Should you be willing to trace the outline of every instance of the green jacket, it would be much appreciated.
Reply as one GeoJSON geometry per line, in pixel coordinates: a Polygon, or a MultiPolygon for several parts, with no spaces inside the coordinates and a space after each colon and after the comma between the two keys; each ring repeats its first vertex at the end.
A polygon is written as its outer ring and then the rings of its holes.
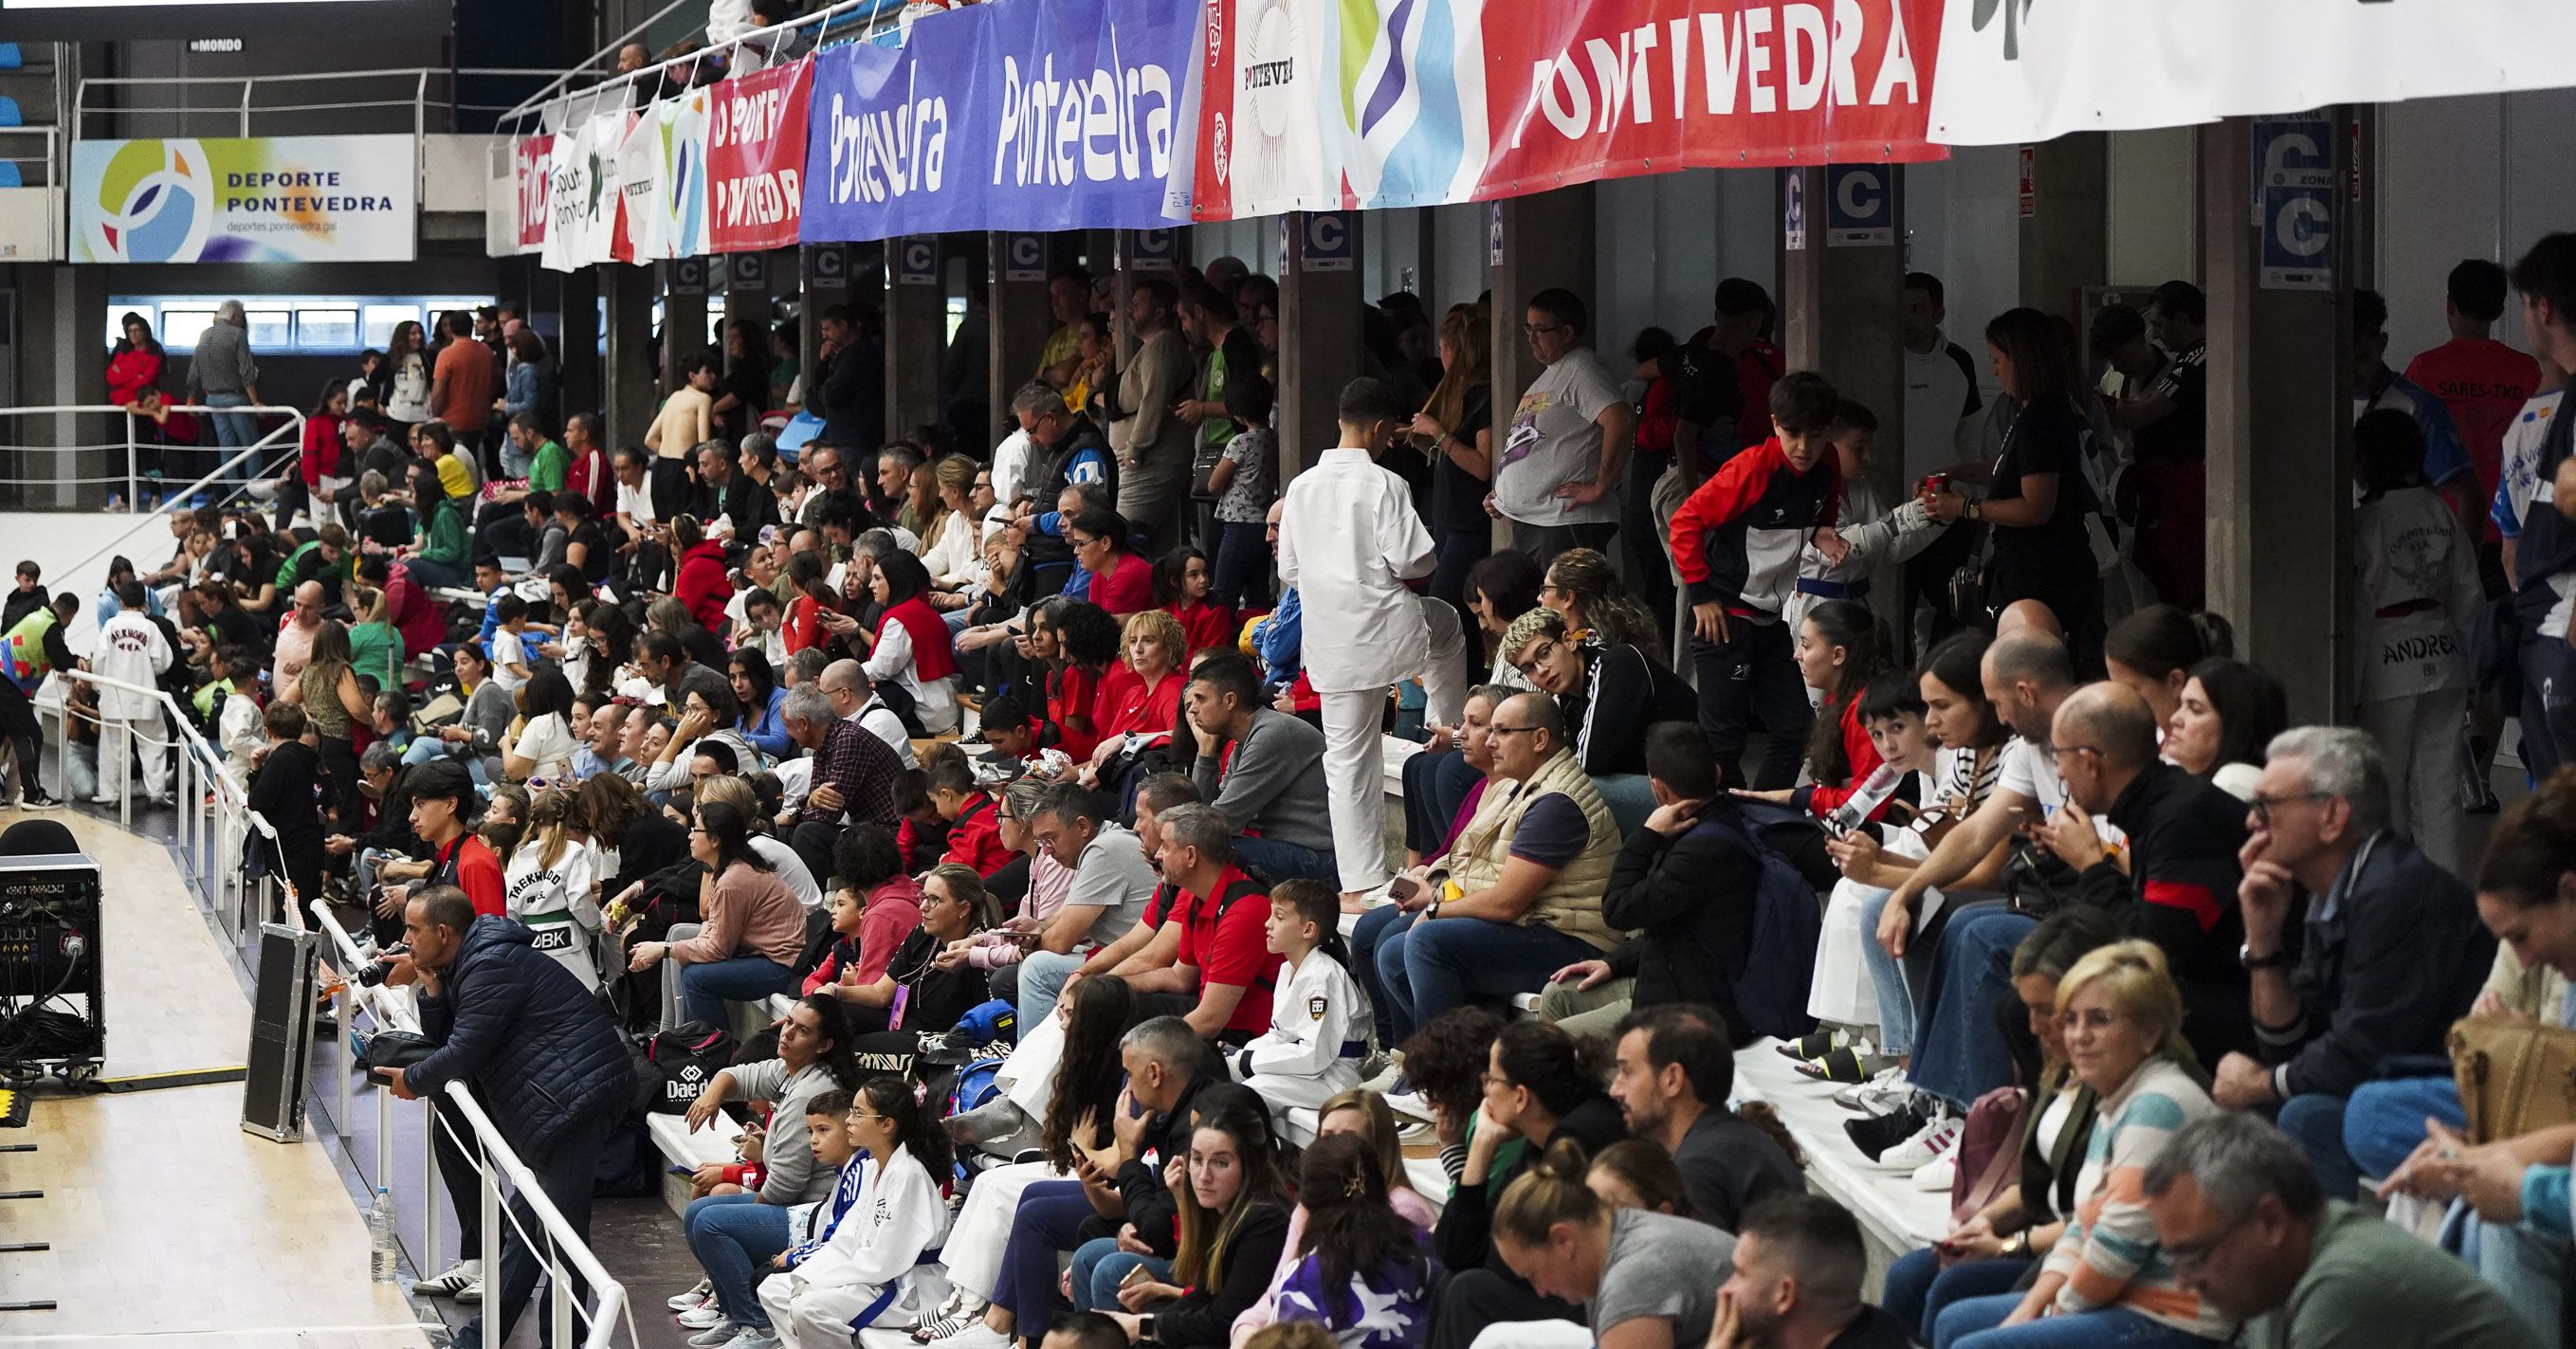
{"type": "Polygon", "coordinates": [[[431,509],[422,531],[419,555],[428,561],[462,567],[469,559],[468,533],[460,510],[451,502],[443,502],[431,509]]]}
{"type": "Polygon", "coordinates": [[[541,446],[532,460],[529,477],[530,488],[553,493],[562,491],[566,482],[570,461],[568,451],[557,441],[548,438],[541,446]]]}

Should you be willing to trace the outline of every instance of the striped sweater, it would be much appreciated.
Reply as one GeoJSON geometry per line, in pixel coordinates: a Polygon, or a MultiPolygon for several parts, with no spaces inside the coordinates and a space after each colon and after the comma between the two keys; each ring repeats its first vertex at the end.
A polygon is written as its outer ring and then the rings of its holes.
{"type": "Polygon", "coordinates": [[[2143,1191],[2144,1172],[2184,1124],[2219,1112],[2206,1091],[2184,1068],[2161,1056],[2147,1059],[2114,1094],[2102,1100],[2077,1185],[2078,1208],[2043,1268],[2066,1279],[2055,1301],[2059,1314],[2118,1306],[2189,1334],[2222,1341],[2232,1336],[2236,1326],[2178,1283],[2173,1264],[2161,1250],[2143,1191]]]}

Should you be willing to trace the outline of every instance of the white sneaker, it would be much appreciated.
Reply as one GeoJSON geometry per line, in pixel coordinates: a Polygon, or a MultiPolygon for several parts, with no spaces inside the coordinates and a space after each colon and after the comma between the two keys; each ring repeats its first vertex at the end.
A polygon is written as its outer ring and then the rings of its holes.
{"type": "Polygon", "coordinates": [[[780,1340],[773,1330],[745,1328],[719,1349],[775,1349],[780,1344],[780,1340]]]}
{"type": "Polygon", "coordinates": [[[728,1344],[741,1332],[741,1328],[726,1320],[720,1319],[715,1325],[690,1338],[687,1343],[695,1349],[719,1349],[728,1344]]]}
{"type": "Polygon", "coordinates": [[[464,1259],[456,1262],[435,1276],[415,1281],[411,1289],[416,1296],[457,1298],[470,1287],[479,1301],[482,1278],[482,1262],[478,1259],[464,1259]]]}
{"type": "Polygon", "coordinates": [[[1905,1067],[1892,1064],[1876,1072],[1868,1081],[1844,1088],[1835,1094],[1834,1101],[1845,1108],[1873,1114],[1885,1114],[1901,1105],[1912,1096],[1915,1090],[1907,1080],[1905,1067]]]}
{"type": "Polygon", "coordinates": [[[727,1324],[728,1319],[715,1299],[709,1297],[699,1306],[678,1314],[676,1318],[681,1326],[694,1330],[704,1330],[727,1324]]]}
{"type": "Polygon", "coordinates": [[[979,1319],[952,1335],[929,1342],[932,1349],[1009,1349],[1011,1339],[979,1319]]]}
{"type": "Polygon", "coordinates": [[[1906,1140],[1882,1154],[1878,1164],[1885,1169],[1911,1172],[1955,1149],[1963,1128],[1960,1121],[1945,1115],[1937,1115],[1920,1130],[1906,1140]]]}
{"type": "Polygon", "coordinates": [[[667,1299],[666,1305],[675,1312],[694,1311],[703,1305],[712,1293],[712,1279],[703,1279],[683,1293],[667,1299]]]}
{"type": "Polygon", "coordinates": [[[1955,1189],[1957,1149],[1953,1147],[1912,1172],[1911,1180],[1916,1189],[1945,1194],[1955,1189]]]}
{"type": "Polygon", "coordinates": [[[1391,1110],[1398,1115],[1431,1122],[1435,1116],[1428,1102],[1417,1093],[1388,1094],[1384,1099],[1391,1110]]]}

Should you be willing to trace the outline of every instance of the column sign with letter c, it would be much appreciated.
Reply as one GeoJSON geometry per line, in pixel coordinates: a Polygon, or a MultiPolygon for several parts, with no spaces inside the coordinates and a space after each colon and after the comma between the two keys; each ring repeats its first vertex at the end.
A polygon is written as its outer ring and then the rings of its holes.
{"type": "Polygon", "coordinates": [[[1006,236],[1005,249],[1004,280],[1008,282],[1033,282],[1046,280],[1046,252],[1043,236],[1033,233],[1013,233],[1006,236]]]}
{"type": "Polygon", "coordinates": [[[814,290],[842,291],[847,289],[847,256],[842,244],[835,243],[806,245],[807,261],[807,277],[814,290]]]}
{"type": "Polygon", "coordinates": [[[938,242],[935,236],[914,235],[902,237],[898,242],[898,285],[929,286],[938,283],[938,242]]]}
{"type": "Polygon", "coordinates": [[[1891,245],[1895,242],[1893,185],[1895,167],[1883,164],[1835,164],[1827,167],[1828,223],[1826,246],[1830,248],[1891,245]]]}
{"type": "Polygon", "coordinates": [[[2258,189],[2260,252],[2259,288],[2278,290],[2331,290],[2335,286],[2337,209],[2341,197],[2333,166],[2334,122],[2321,112],[2288,117],[2256,119],[2253,130],[2258,189]]]}
{"type": "Polygon", "coordinates": [[[1330,211],[1307,213],[1302,216],[1301,269],[1306,272],[1345,272],[1353,269],[1353,217],[1349,212],[1330,211]]]}

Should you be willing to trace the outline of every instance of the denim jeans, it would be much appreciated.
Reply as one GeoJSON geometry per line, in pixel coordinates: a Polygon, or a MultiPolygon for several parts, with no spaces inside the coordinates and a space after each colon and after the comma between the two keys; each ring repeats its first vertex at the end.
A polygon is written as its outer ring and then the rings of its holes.
{"type": "Polygon", "coordinates": [[[1064,985],[1071,974],[1081,966],[1085,956],[1033,950],[1018,965],[1018,1026],[1029,1027],[1041,1025],[1052,1015],[1064,985]]]}
{"type": "Polygon", "coordinates": [[[1075,1311],[1124,1311],[1116,1296],[1123,1281],[1139,1266],[1147,1270],[1150,1278],[1168,1282],[1172,1268],[1170,1261],[1120,1250],[1115,1237],[1105,1237],[1086,1242],[1071,1255],[1069,1286],[1075,1311]]]}
{"type": "MultiPolygon", "coordinates": [[[[1388,991],[1389,977],[1379,966],[1379,952],[1408,927],[1416,916],[1391,903],[1363,913],[1354,926],[1349,943],[1352,955],[1352,969],[1370,1000],[1378,1042],[1381,1049],[1393,1050],[1402,1044],[1395,1031],[1392,1013],[1394,1000],[1388,991]]],[[[1401,968],[1400,944],[1395,963],[1401,968]]]]}
{"type": "Polygon", "coordinates": [[[1890,955],[1874,936],[1892,891],[1872,888],[1859,904],[1863,962],[1875,994],[1879,1017],[1879,1050],[1886,1055],[1902,1057],[1911,1054],[1915,1026],[1914,1005],[1898,958],[1890,955]]]}
{"type": "Polygon", "coordinates": [[[2467,1124],[2455,1082],[2448,1078],[2414,1078],[2367,1082],[2355,1087],[2342,1114],[2342,1146],[2362,1175],[2383,1178],[2394,1172],[2426,1137],[2424,1122],[2428,1117],[2440,1119],[2451,1128],[2464,1130],[2467,1124]]]}
{"type": "Polygon", "coordinates": [[[762,956],[752,955],[705,963],[679,964],[681,1008],[685,1019],[720,1027],[728,1025],[726,1002],[755,1002],[776,994],[795,993],[800,983],[793,969],[762,956]]]}
{"type": "Polygon", "coordinates": [[[1977,1260],[1942,1268],[1936,1251],[1927,1247],[1911,1251],[1891,1265],[1886,1275],[1881,1306],[1923,1344],[1934,1341],[1934,1321],[1945,1308],[1962,1300],[2010,1293],[2031,1264],[2027,1258],[2005,1257],[1977,1260]]]}
{"type": "Polygon", "coordinates": [[[1398,1040],[1475,995],[1500,999],[1540,989],[1549,974],[1566,965],[1603,954],[1588,943],[1538,924],[1507,924],[1472,918],[1452,918],[1433,922],[1418,922],[1379,944],[1376,958],[1389,995],[1390,1013],[1398,1040]]]}
{"type": "MultiPolygon", "coordinates": [[[[208,461],[208,469],[258,441],[256,414],[242,412],[216,412],[209,415],[219,448],[208,461]]],[[[205,395],[204,406],[217,409],[247,407],[251,402],[245,393],[209,393],[205,395]]],[[[226,471],[219,483],[240,483],[249,481],[255,476],[257,465],[247,462],[226,471]]]]}
{"type": "Polygon", "coordinates": [[[2353,1200],[2361,1174],[2343,1142],[2346,1098],[2317,1093],[2294,1095],[2279,1106],[2275,1121],[2277,1128],[2298,1144],[2328,1199],[2353,1200]]]}
{"type": "Polygon", "coordinates": [[[689,1205],[683,1218],[688,1246],[709,1277],[722,1312],[738,1327],[765,1328],[769,1320],[756,1295],[757,1278],[776,1256],[790,1247],[792,1231],[788,1205],[762,1204],[753,1193],[702,1196],[689,1205]]]}
{"type": "Polygon", "coordinates": [[[1268,838],[1243,836],[1234,841],[1234,858],[1238,865],[1273,885],[1292,879],[1306,879],[1338,884],[1338,875],[1334,855],[1268,838]]]}
{"type": "Polygon", "coordinates": [[[1813,717],[1804,682],[1793,657],[1794,636],[1784,622],[1757,623],[1742,616],[1730,616],[1727,641],[1717,644],[1694,635],[1689,643],[1697,675],[1699,724],[1715,758],[1724,786],[1748,786],[1741,762],[1752,724],[1759,721],[1769,736],[1762,762],[1748,784],[1763,791],[1792,787],[1804,757],[1804,741],[1813,717]]]}
{"type": "Polygon", "coordinates": [[[1213,559],[1213,581],[1209,602],[1238,611],[1268,606],[1270,599],[1269,571],[1270,559],[1264,522],[1239,523],[1219,521],[1213,559]]]}
{"type": "Polygon", "coordinates": [[[413,579],[428,588],[460,588],[469,584],[470,578],[464,568],[451,564],[416,556],[407,560],[406,567],[413,579]]]}
{"type": "Polygon", "coordinates": [[[1963,1109],[1985,1092],[2010,1083],[2014,1073],[2008,1049],[1995,1033],[1988,1012],[1999,998],[2011,995],[2010,964],[2014,949],[2037,921],[1999,906],[1983,906],[1956,913],[1942,930],[1933,962],[1930,993],[1918,1010],[1920,1042],[1915,1045],[1909,1077],[1916,1086],[1963,1109]]]}
{"type": "Polygon", "coordinates": [[[2118,1346],[2122,1349],[2203,1349],[2219,1343],[2174,1329],[2135,1312],[2117,1308],[2053,1315],[2007,1328],[2000,1325],[2021,1303],[2021,1293],[2008,1292],[1954,1302],[1939,1314],[1931,1349],[2098,1349],[2103,1346],[2118,1346]]]}
{"type": "Polygon", "coordinates": [[[1021,1335],[1033,1338],[1042,1335],[1056,1303],[1057,1253],[1076,1249],[1079,1229],[1095,1214],[1078,1181],[1039,1181],[1028,1186],[1014,1215],[990,1301],[1017,1316],[1021,1335]]]}

